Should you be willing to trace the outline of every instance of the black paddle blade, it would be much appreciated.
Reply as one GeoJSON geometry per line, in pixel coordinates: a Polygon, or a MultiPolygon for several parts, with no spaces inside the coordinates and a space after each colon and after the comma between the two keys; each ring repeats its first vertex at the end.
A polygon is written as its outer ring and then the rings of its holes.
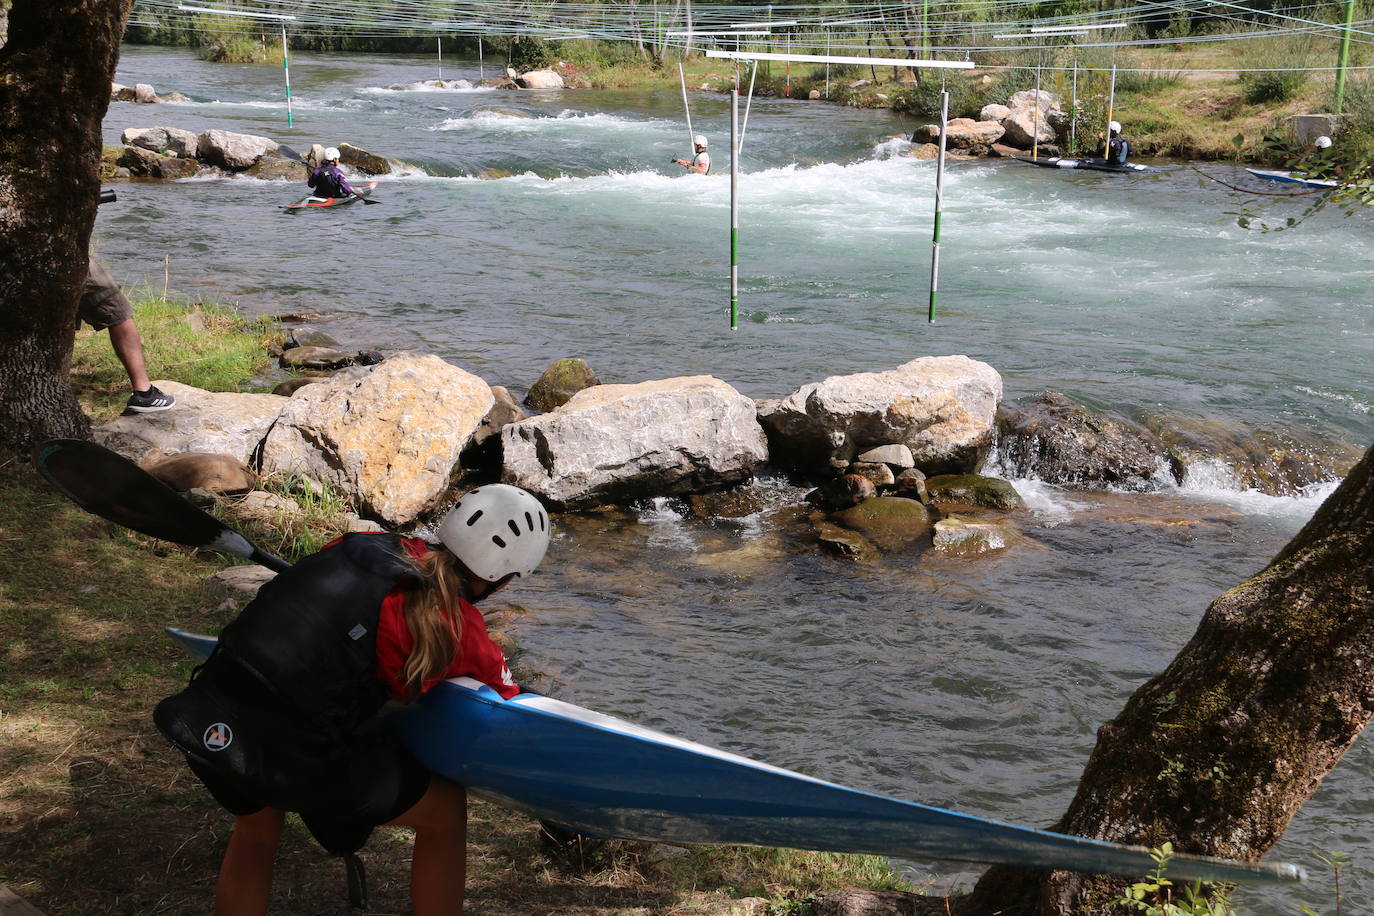
{"type": "Polygon", "coordinates": [[[310,163],[299,154],[291,148],[284,145],[279,144],[278,149],[279,153],[287,158],[297,161],[308,166],[310,163]]]}
{"type": "Polygon", "coordinates": [[[35,467],[50,484],[88,512],[147,535],[191,547],[214,550],[247,558],[278,571],[289,568],[290,564],[258,549],[241,535],[212,516],[188,502],[168,486],[121,455],[95,443],[76,439],[56,439],[37,444],[32,454],[35,467]]]}

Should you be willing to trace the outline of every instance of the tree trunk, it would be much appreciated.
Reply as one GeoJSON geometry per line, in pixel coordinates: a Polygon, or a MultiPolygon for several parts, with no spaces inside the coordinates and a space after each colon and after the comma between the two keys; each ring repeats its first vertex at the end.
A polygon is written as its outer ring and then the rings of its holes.
{"type": "Polygon", "coordinates": [[[102,118],[107,109],[120,40],[132,0],[14,0],[9,12],[7,41],[0,51],[0,449],[21,449],[46,436],[85,436],[90,428],[70,389],[68,377],[77,303],[86,272],[88,244],[98,200],[102,118]]]}
{"type": "MultiPolygon", "coordinates": [[[[1165,671],[1140,687],[1117,718],[1102,727],[1074,801],[1054,829],[1072,834],[1155,847],[1171,839],[1177,851],[1255,861],[1279,839],[1293,817],[1374,716],[1374,474],[1373,447],[1303,529],[1261,573],[1212,601],[1195,635],[1165,671]]],[[[1059,872],[1030,872],[998,867],[986,872],[960,913],[1038,914],[1106,914],[1129,881],[1059,872]]]]}

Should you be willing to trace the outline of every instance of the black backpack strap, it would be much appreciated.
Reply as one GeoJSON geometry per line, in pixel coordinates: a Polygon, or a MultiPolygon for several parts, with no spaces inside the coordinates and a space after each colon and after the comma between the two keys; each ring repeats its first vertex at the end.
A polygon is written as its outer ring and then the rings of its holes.
{"type": "Polygon", "coordinates": [[[358,913],[364,913],[368,908],[368,898],[366,876],[364,864],[354,852],[343,856],[345,875],[350,909],[358,913]]]}

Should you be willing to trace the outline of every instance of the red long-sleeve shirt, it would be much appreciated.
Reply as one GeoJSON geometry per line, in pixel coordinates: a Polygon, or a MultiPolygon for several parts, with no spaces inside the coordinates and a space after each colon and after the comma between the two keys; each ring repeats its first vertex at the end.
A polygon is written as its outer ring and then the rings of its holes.
{"type": "MultiPolygon", "coordinates": [[[[489,636],[481,613],[469,602],[459,599],[461,627],[458,652],[446,673],[423,682],[421,692],[426,692],[443,679],[462,676],[471,677],[492,687],[505,699],[519,694],[520,689],[513,679],[502,650],[489,636]]],[[[393,696],[404,699],[406,693],[400,672],[413,647],[414,642],[404,619],[404,588],[399,586],[385,596],[381,608],[376,642],[377,676],[385,682],[393,696]]],[[[423,557],[430,548],[421,538],[411,538],[400,541],[406,550],[415,558],[423,557]]]]}

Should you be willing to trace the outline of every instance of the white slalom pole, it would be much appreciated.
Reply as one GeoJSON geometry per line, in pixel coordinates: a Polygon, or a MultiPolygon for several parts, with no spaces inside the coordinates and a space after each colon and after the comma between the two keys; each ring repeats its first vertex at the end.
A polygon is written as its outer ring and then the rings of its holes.
{"type": "Polygon", "coordinates": [[[748,95],[743,122],[740,133],[740,143],[742,147],[744,136],[747,131],[747,123],[751,106],[754,87],[754,83],[758,67],[757,61],[753,61],[753,70],[752,68],[748,95]]]}
{"type": "Polygon", "coordinates": [[[1078,66],[1076,60],[1073,67],[1071,111],[1069,130],[1069,155],[1075,155],[1077,150],[1076,141],[1076,122],[1078,110],[1077,88],[1078,78],[1078,66]]]}
{"type": "Polygon", "coordinates": [[[438,79],[441,82],[443,78],[442,73],[442,36],[436,36],[437,44],[438,79]]]}
{"type": "Polygon", "coordinates": [[[479,80],[485,81],[484,63],[482,43],[482,39],[480,35],[478,37],[479,63],[479,80]]]}
{"type": "Polygon", "coordinates": [[[730,326],[732,330],[738,330],[738,176],[741,136],[739,131],[738,104],[739,91],[737,87],[731,89],[731,151],[730,174],[730,301],[729,310],[730,326]]]}
{"type": "Polygon", "coordinates": [[[1111,72],[1108,101],[1107,114],[1107,122],[1104,134],[1104,143],[1103,154],[1104,158],[1109,157],[1109,145],[1111,137],[1110,123],[1113,119],[1114,113],[1114,97],[1116,77],[1116,66],[1113,65],[1111,72]]]}
{"type": "Polygon", "coordinates": [[[285,84],[285,92],[288,110],[288,127],[293,126],[293,114],[289,73],[289,59],[286,28],[284,22],[281,27],[281,32],[283,52],[283,64],[285,84]]]}
{"type": "Polygon", "coordinates": [[[685,76],[681,62],[678,64],[680,76],[681,88],[689,137],[689,141],[688,150],[694,150],[694,135],[691,123],[690,110],[685,82],[685,76]]]}
{"type": "Polygon", "coordinates": [[[928,323],[933,323],[935,319],[938,288],[938,278],[945,156],[946,152],[949,97],[948,91],[942,89],[941,120],[940,124],[939,155],[937,160],[932,247],[932,258],[928,313],[928,323]]]}

